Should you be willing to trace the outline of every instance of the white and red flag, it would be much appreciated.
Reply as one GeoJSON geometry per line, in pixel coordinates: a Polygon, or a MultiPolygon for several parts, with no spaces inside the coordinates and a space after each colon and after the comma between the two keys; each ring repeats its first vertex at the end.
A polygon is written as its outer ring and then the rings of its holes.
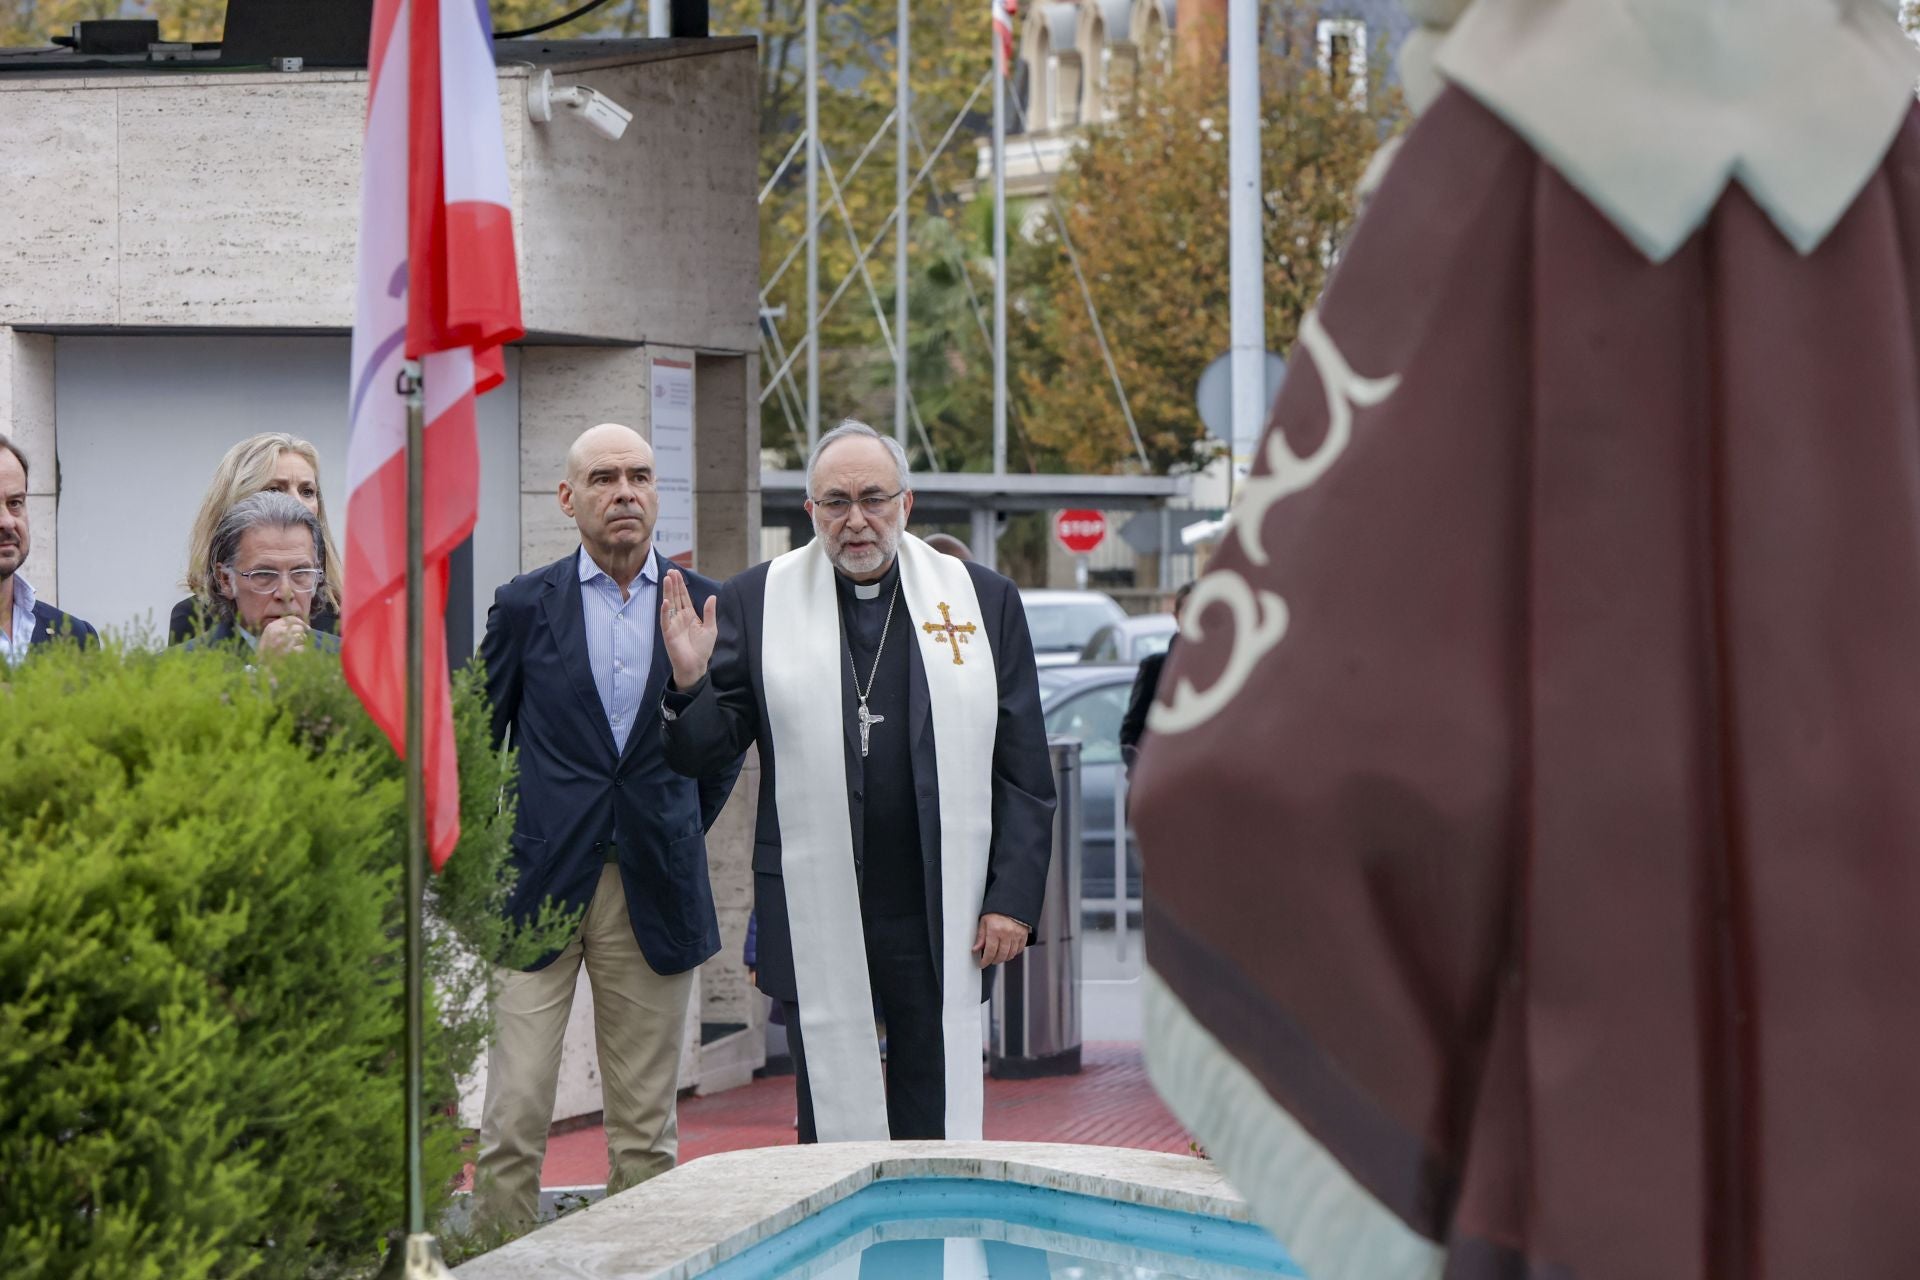
{"type": "Polygon", "coordinates": [[[405,400],[396,390],[405,359],[422,361],[425,402],[424,462],[425,724],[424,760],[429,852],[437,870],[459,838],[458,792],[444,628],[449,556],[473,529],[479,496],[475,399],[505,377],[501,346],[523,334],[490,22],[485,0],[377,0],[373,18],[352,357],[343,661],[347,680],[398,751],[405,756],[407,513],[405,400]]]}
{"type": "Polygon", "coordinates": [[[1000,60],[997,69],[1001,74],[1011,76],[1014,64],[1013,53],[1013,24],[1019,13],[1018,0],[992,0],[992,23],[1000,54],[1000,60]]]}

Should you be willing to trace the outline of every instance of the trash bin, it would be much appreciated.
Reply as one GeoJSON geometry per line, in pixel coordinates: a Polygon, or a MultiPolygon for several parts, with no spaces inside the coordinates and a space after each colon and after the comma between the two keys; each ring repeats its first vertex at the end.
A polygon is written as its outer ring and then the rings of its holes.
{"type": "Polygon", "coordinates": [[[1018,957],[998,967],[992,993],[988,1073],[997,1078],[1026,1078],[1077,1073],[1081,1068],[1080,944],[1080,909],[1082,836],[1081,743],[1077,738],[1059,737],[1048,740],[1058,801],[1046,891],[1033,943],[1018,957]]]}

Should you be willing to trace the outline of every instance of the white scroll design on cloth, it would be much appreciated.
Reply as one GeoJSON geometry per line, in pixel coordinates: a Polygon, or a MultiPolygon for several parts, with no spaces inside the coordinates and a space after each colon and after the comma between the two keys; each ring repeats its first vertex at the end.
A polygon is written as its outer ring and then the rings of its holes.
{"type": "MultiPolygon", "coordinates": [[[[1303,317],[1298,344],[1314,362],[1324,389],[1330,422],[1320,446],[1305,458],[1295,454],[1278,425],[1268,432],[1266,447],[1267,471],[1247,479],[1233,508],[1232,526],[1248,559],[1253,565],[1268,565],[1271,556],[1260,537],[1265,516],[1276,503],[1317,483],[1344,453],[1352,437],[1354,409],[1376,406],[1393,394],[1400,384],[1399,374],[1373,378],[1356,374],[1323,326],[1316,310],[1303,317]]],[[[1150,710],[1148,724],[1151,731],[1170,734],[1191,730],[1215,717],[1238,694],[1260,662],[1284,639],[1290,618],[1287,604],[1276,592],[1257,590],[1237,571],[1223,569],[1205,575],[1196,586],[1184,612],[1183,638],[1197,644],[1205,638],[1204,616],[1210,604],[1225,603],[1232,618],[1232,643],[1226,668],[1212,685],[1200,691],[1186,675],[1179,678],[1170,703],[1156,703],[1150,710]]]]}
{"type": "MultiPolygon", "coordinates": [[[[776,793],[782,844],[782,866],[816,1134],[821,1142],[886,1139],[889,1135],[853,856],[844,739],[841,627],[833,569],[818,539],[775,560],[768,570],[762,630],[762,663],[770,737],[777,762],[776,793]]],[[[971,636],[961,663],[943,659],[945,648],[923,652],[938,768],[942,861],[942,1022],[945,1044],[947,1138],[979,1139],[984,1105],[979,1022],[980,978],[971,950],[983,898],[991,827],[992,754],[998,716],[998,686],[989,639],[983,627],[971,636]]],[[[965,563],[934,551],[912,535],[903,535],[900,553],[902,594],[915,642],[921,639],[920,623],[941,618],[942,603],[955,623],[984,621],[965,563]]],[[[908,750],[905,723],[892,749],[908,750]]]]}

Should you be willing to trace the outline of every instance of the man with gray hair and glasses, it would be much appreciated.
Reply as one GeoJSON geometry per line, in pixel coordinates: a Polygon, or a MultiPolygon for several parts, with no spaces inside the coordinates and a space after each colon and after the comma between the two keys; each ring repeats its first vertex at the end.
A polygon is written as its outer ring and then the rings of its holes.
{"type": "Polygon", "coordinates": [[[1051,846],[1055,796],[1030,637],[1015,584],[988,567],[939,553],[905,530],[913,503],[907,457],[898,442],[851,420],[822,436],[807,462],[807,508],[817,535],[808,545],[734,577],[700,610],[675,572],[663,582],[661,624],[674,678],[662,704],[667,764],[693,778],[724,770],[757,742],[763,767],[754,857],[759,988],[783,1002],[796,1068],[801,1142],[923,1138],[980,1139],[984,1122],[980,1014],[986,970],[1021,953],[1040,911],[1051,846]],[[877,1007],[887,1030],[884,1070],[873,1017],[877,1007]]]}
{"type": "Polygon", "coordinates": [[[215,565],[214,628],[188,647],[240,644],[264,657],[312,649],[338,651],[338,637],[310,629],[311,608],[323,581],[324,536],[317,518],[301,501],[287,494],[268,490],[236,502],[219,521],[212,540],[211,559],[215,565]]]}

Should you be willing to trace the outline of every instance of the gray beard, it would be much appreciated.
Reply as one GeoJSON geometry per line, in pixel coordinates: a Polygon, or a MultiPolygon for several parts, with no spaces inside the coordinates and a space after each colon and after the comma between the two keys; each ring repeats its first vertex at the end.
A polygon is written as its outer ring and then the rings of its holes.
{"type": "MultiPolygon", "coordinates": [[[[882,573],[891,566],[898,553],[899,540],[898,535],[890,540],[884,538],[873,545],[879,556],[878,564],[870,567],[856,567],[849,563],[844,549],[831,550],[828,554],[829,562],[837,571],[848,576],[882,573]]],[[[833,544],[831,537],[816,525],[816,535],[831,548],[833,544]]]]}
{"type": "Polygon", "coordinates": [[[843,555],[829,556],[830,562],[837,571],[850,576],[884,572],[892,560],[879,548],[875,548],[878,553],[877,563],[856,565],[843,555]]]}

